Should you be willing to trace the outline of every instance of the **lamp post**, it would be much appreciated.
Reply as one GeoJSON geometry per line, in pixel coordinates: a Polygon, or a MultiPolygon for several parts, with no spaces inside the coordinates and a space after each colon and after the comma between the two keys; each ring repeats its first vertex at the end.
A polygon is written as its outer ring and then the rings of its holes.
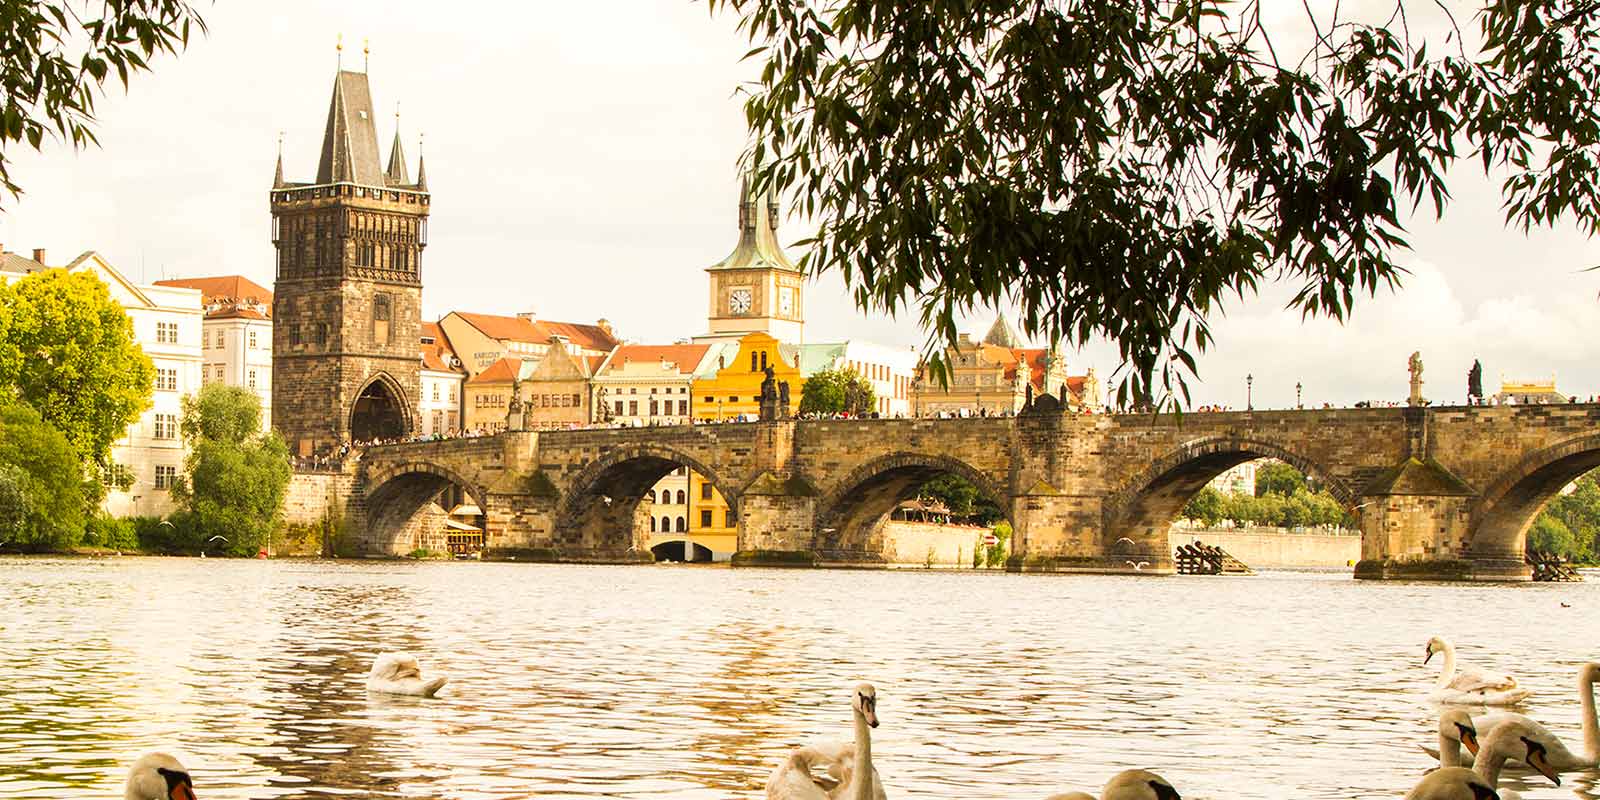
{"type": "Polygon", "coordinates": [[[1247,411],[1253,410],[1253,375],[1247,373],[1247,411]]]}
{"type": "Polygon", "coordinates": [[[1296,387],[1297,409],[1303,409],[1302,394],[1303,387],[1301,382],[1297,381],[1296,387]]]}

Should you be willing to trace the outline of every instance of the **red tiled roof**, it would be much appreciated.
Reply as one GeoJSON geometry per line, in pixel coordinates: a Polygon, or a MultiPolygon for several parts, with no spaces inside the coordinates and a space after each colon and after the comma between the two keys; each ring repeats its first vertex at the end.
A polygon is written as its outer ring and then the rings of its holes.
{"type": "Polygon", "coordinates": [[[605,360],[607,356],[601,355],[599,356],[587,356],[583,357],[586,365],[586,375],[589,377],[594,377],[605,360]]]}
{"type": "Polygon", "coordinates": [[[197,289],[201,291],[205,303],[210,304],[214,302],[230,304],[229,301],[257,302],[270,307],[273,300],[272,292],[240,275],[197,278],[161,280],[154,283],[157,285],[197,289]]]}
{"type": "Polygon", "coordinates": [[[1029,382],[1036,388],[1042,387],[1048,355],[1048,349],[1034,349],[1018,348],[1013,352],[1019,363],[1026,363],[1029,367],[1029,382]]]}
{"type": "Polygon", "coordinates": [[[460,368],[450,363],[455,354],[447,339],[436,322],[422,322],[420,339],[429,340],[419,344],[419,351],[424,369],[445,372],[462,372],[460,368]]]}
{"type": "Polygon", "coordinates": [[[682,372],[693,372],[711,345],[701,344],[646,345],[630,344],[619,347],[611,362],[613,367],[619,367],[631,363],[659,363],[663,361],[674,364],[682,372]]]}
{"type": "Polygon", "coordinates": [[[462,312],[454,312],[461,318],[491,338],[541,344],[547,343],[552,336],[561,336],[579,348],[597,351],[609,351],[618,345],[618,341],[603,328],[597,325],[538,320],[532,321],[524,318],[462,312]]]}
{"type": "Polygon", "coordinates": [[[222,319],[229,319],[233,318],[255,320],[270,320],[269,316],[250,308],[244,308],[233,306],[223,306],[213,311],[209,311],[204,315],[207,320],[222,319]]]}
{"type": "Polygon", "coordinates": [[[503,383],[508,384],[513,383],[520,371],[521,359],[508,357],[499,360],[483,371],[466,382],[468,384],[503,383]]]}
{"type": "Polygon", "coordinates": [[[1083,391],[1087,375],[1083,376],[1069,376],[1066,380],[1066,388],[1073,396],[1081,399],[1083,395],[1083,391]]]}

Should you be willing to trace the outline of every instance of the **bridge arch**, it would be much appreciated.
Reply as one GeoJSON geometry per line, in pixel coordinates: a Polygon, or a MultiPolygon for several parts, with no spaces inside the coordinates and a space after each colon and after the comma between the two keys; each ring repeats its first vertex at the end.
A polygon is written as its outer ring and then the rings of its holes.
{"type": "Polygon", "coordinates": [[[366,517],[366,542],[369,549],[385,554],[402,555],[424,546],[434,549],[444,549],[430,546],[440,543],[423,541],[431,523],[424,511],[433,502],[453,486],[458,488],[480,508],[484,508],[485,493],[481,487],[448,467],[428,462],[414,460],[387,464],[367,474],[366,484],[369,488],[365,495],[366,517]]]}
{"type": "Polygon", "coordinates": [[[1486,487],[1478,499],[1468,546],[1469,553],[1475,556],[1523,557],[1527,532],[1542,510],[1565,486],[1585,474],[1600,467],[1600,432],[1570,438],[1529,454],[1504,471],[1486,487]]]}
{"type": "Polygon", "coordinates": [[[1190,441],[1163,455],[1108,497],[1104,512],[1103,534],[1108,552],[1119,552],[1114,544],[1125,537],[1134,543],[1129,552],[1170,557],[1167,535],[1173,521],[1190,499],[1215,478],[1237,465],[1263,458],[1278,459],[1317,479],[1338,502],[1348,510],[1356,503],[1355,493],[1321,464],[1301,453],[1267,441],[1233,436],[1213,436],[1190,441]]]}
{"type": "Polygon", "coordinates": [[[880,554],[883,549],[883,527],[889,516],[901,503],[916,496],[919,489],[929,481],[946,474],[954,474],[976,487],[980,494],[1010,515],[1010,493],[984,472],[957,458],[943,455],[908,452],[896,452],[875,458],[853,469],[819,497],[815,506],[813,548],[826,559],[859,560],[880,554]]]}
{"type": "Polygon", "coordinates": [[[560,502],[556,516],[555,543],[559,547],[603,555],[643,554],[648,552],[649,524],[654,504],[640,502],[660,480],[679,467],[686,467],[713,485],[736,515],[739,494],[735,486],[694,455],[667,444],[650,442],[615,447],[587,465],[575,476],[560,502]]]}

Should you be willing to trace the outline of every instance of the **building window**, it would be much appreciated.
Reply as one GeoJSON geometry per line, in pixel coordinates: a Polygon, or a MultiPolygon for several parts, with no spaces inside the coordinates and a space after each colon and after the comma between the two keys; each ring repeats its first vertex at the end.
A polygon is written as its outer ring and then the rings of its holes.
{"type": "Polygon", "coordinates": [[[622,416],[624,413],[624,402],[620,400],[615,401],[615,412],[614,412],[616,416],[622,416]]]}
{"type": "Polygon", "coordinates": [[[680,399],[678,402],[678,414],[681,416],[687,416],[689,412],[688,409],[688,401],[680,399]]]}
{"type": "Polygon", "coordinates": [[[571,400],[571,407],[576,408],[583,408],[582,396],[581,393],[574,393],[570,396],[571,400]]]}
{"type": "Polygon", "coordinates": [[[325,346],[327,339],[327,323],[316,323],[313,330],[313,344],[320,346],[325,346]]]}
{"type": "Polygon", "coordinates": [[[177,471],[175,466],[167,465],[157,465],[155,468],[155,488],[159,490],[171,488],[175,480],[177,471]]]}
{"type": "Polygon", "coordinates": [[[671,518],[666,516],[660,517],[660,529],[663,533],[672,531],[671,518]]]}
{"type": "Polygon", "coordinates": [[[714,397],[710,396],[706,396],[703,401],[708,404],[716,402],[715,401],[714,397]]]}
{"type": "Polygon", "coordinates": [[[448,391],[448,402],[452,404],[456,403],[456,388],[452,385],[448,391]]]}
{"type": "Polygon", "coordinates": [[[677,490],[676,495],[676,502],[681,505],[686,503],[686,495],[684,490],[677,490]]]}
{"type": "Polygon", "coordinates": [[[651,516],[649,519],[650,532],[653,533],[657,532],[657,523],[655,517],[651,516]]]}
{"type": "Polygon", "coordinates": [[[725,510],[725,527],[731,528],[735,527],[737,519],[736,513],[732,508],[725,510]]]}
{"type": "Polygon", "coordinates": [[[155,428],[154,433],[154,438],[159,439],[172,439],[176,438],[177,426],[177,420],[176,415],[170,414],[161,414],[157,413],[154,417],[155,428]]]}
{"type": "Polygon", "coordinates": [[[300,327],[298,324],[291,324],[287,326],[288,328],[289,344],[296,346],[301,344],[300,327]]]}
{"type": "Polygon", "coordinates": [[[248,333],[248,349],[257,349],[258,347],[257,330],[250,330],[248,333]]]}
{"type": "Polygon", "coordinates": [[[431,394],[433,402],[439,402],[440,398],[440,386],[436,381],[432,386],[431,394]]]}
{"type": "Polygon", "coordinates": [[[677,532],[687,532],[687,525],[686,518],[682,516],[676,517],[676,528],[677,532]]]}
{"type": "Polygon", "coordinates": [[[700,526],[704,529],[712,527],[712,512],[708,509],[702,509],[700,516],[700,526]]]}
{"type": "Polygon", "coordinates": [[[658,415],[658,405],[656,400],[653,399],[649,401],[649,416],[653,417],[658,415]]]}
{"type": "Polygon", "coordinates": [[[178,324],[174,322],[157,322],[156,334],[156,339],[157,343],[164,343],[175,344],[178,340],[178,324]]]}
{"type": "Polygon", "coordinates": [[[379,293],[374,296],[373,303],[373,337],[375,344],[386,345],[390,343],[390,336],[392,316],[392,299],[388,293],[379,293]]]}
{"type": "Polygon", "coordinates": [[[628,414],[631,416],[638,416],[638,401],[632,400],[628,402],[628,414]]]}
{"type": "Polygon", "coordinates": [[[701,500],[708,500],[712,499],[712,486],[708,483],[701,483],[701,500]]]}
{"type": "Polygon", "coordinates": [[[252,390],[257,389],[257,370],[251,368],[248,373],[248,387],[252,390]]]}
{"type": "Polygon", "coordinates": [[[177,370],[174,368],[170,369],[166,368],[158,368],[156,378],[156,389],[162,391],[177,391],[177,370]]]}

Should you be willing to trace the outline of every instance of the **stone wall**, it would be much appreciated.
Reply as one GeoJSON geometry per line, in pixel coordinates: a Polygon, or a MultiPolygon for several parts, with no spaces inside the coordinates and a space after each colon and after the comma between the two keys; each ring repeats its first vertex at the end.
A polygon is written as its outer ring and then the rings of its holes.
{"type": "Polygon", "coordinates": [[[1173,529],[1167,534],[1172,549],[1198,541],[1221,548],[1239,560],[1254,568],[1291,567],[1348,567],[1361,558],[1361,538],[1360,534],[1297,533],[1266,529],[1220,530],[1188,529],[1173,529]]]}
{"type": "Polygon", "coordinates": [[[891,565],[927,567],[931,558],[933,568],[971,568],[974,549],[979,547],[982,537],[992,529],[983,526],[946,525],[931,523],[891,520],[884,525],[884,558],[891,565]]]}

